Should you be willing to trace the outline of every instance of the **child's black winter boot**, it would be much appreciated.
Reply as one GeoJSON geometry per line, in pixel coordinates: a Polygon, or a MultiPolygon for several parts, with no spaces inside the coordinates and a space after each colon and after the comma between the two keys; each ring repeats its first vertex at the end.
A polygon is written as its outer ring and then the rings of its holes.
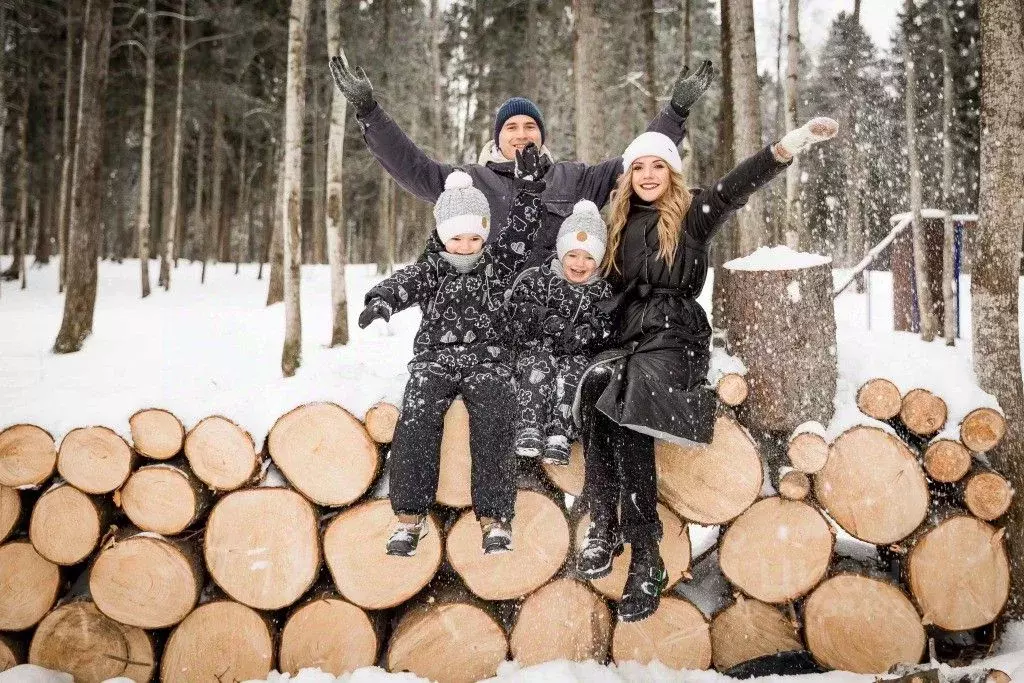
{"type": "Polygon", "coordinates": [[[416,522],[409,523],[399,522],[388,541],[386,551],[388,555],[410,557],[415,555],[419,540],[427,534],[427,527],[422,517],[416,522]]]}
{"type": "Polygon", "coordinates": [[[609,523],[598,521],[592,521],[589,527],[584,547],[577,560],[577,569],[581,576],[588,580],[601,578],[611,573],[613,558],[622,553],[622,543],[618,530],[609,523]]]}

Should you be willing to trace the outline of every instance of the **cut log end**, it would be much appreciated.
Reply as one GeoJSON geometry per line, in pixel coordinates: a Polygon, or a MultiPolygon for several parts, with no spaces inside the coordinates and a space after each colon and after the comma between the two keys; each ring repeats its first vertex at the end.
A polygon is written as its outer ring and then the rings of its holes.
{"type": "Polygon", "coordinates": [[[390,403],[382,402],[374,405],[367,411],[364,422],[368,433],[376,443],[387,444],[392,442],[400,413],[399,408],[390,403]]]}
{"type": "Polygon", "coordinates": [[[711,636],[714,667],[720,671],[725,671],[750,660],[783,652],[802,650],[803,645],[794,626],[778,608],[754,599],[750,599],[740,596],[734,603],[717,614],[711,622],[711,636]]]}
{"type": "Polygon", "coordinates": [[[0,672],[3,672],[26,662],[24,650],[20,643],[7,636],[0,634],[0,672]]]}
{"type": "Polygon", "coordinates": [[[29,538],[36,549],[45,559],[60,565],[74,565],[86,559],[96,548],[103,532],[100,509],[90,497],[69,484],[64,484],[48,491],[40,497],[33,508],[29,526],[29,538]]]}
{"type": "Polygon", "coordinates": [[[819,434],[811,432],[796,433],[790,440],[787,449],[787,456],[791,466],[796,469],[807,474],[814,474],[821,470],[826,464],[829,453],[829,447],[824,438],[819,434]]]}
{"type": "Polygon", "coordinates": [[[807,498],[810,492],[811,486],[810,478],[807,473],[797,470],[789,470],[781,475],[778,488],[780,497],[793,501],[801,501],[807,498]]]}
{"type": "Polygon", "coordinates": [[[902,396],[898,387],[889,380],[882,378],[877,378],[865,382],[858,391],[856,400],[858,407],[862,413],[877,420],[884,421],[890,420],[899,414],[902,403],[902,396]]]}
{"type": "Polygon", "coordinates": [[[141,529],[167,535],[178,534],[189,526],[198,514],[200,501],[187,475],[180,469],[165,465],[154,465],[141,468],[132,474],[121,491],[120,504],[130,520],[141,529]]]}
{"type": "Polygon", "coordinates": [[[463,401],[459,398],[451,404],[445,415],[440,453],[440,471],[436,497],[437,504],[460,509],[470,507],[472,503],[470,484],[471,463],[469,441],[469,421],[468,412],[463,401]]]}
{"type": "Polygon", "coordinates": [[[251,435],[234,422],[218,415],[205,418],[189,431],[185,439],[184,453],[195,475],[212,489],[219,491],[231,491],[239,488],[254,480],[260,469],[261,462],[251,435]]]}
{"type": "Polygon", "coordinates": [[[605,601],[583,584],[571,579],[558,579],[547,584],[526,598],[520,609],[518,618],[509,638],[513,659],[524,667],[555,660],[584,661],[589,660],[604,661],[608,653],[612,629],[611,613],[605,601]]]}
{"type": "Polygon", "coordinates": [[[585,467],[583,447],[581,443],[575,442],[571,447],[569,464],[565,466],[547,463],[543,463],[542,466],[549,480],[561,491],[574,497],[579,497],[582,493],[585,477],[585,467]]]}
{"type": "Polygon", "coordinates": [[[925,451],[923,459],[925,470],[932,479],[939,482],[950,483],[961,480],[970,470],[972,463],[972,457],[970,452],[961,442],[948,439],[940,439],[929,444],[925,451]]]}
{"type": "Polygon", "coordinates": [[[18,490],[12,487],[0,485],[0,543],[4,542],[15,530],[22,518],[23,512],[23,508],[20,495],[18,490]]]}
{"type": "Polygon", "coordinates": [[[134,450],[141,456],[156,460],[168,460],[182,451],[185,435],[185,430],[180,420],[169,411],[154,408],[138,411],[129,418],[134,450]]]}
{"type": "Polygon", "coordinates": [[[992,521],[1002,516],[1009,509],[1014,493],[1012,486],[1006,478],[994,472],[984,471],[971,476],[967,481],[964,492],[965,503],[972,514],[985,521],[992,521]]]}
{"type": "Polygon", "coordinates": [[[731,407],[736,407],[742,404],[746,400],[749,393],[749,388],[745,378],[741,375],[737,373],[726,373],[719,379],[716,389],[719,400],[725,405],[731,407]]]}
{"type": "Polygon", "coordinates": [[[0,595],[5,596],[0,602],[0,631],[20,631],[36,625],[46,614],[57,599],[61,580],[58,566],[42,557],[28,541],[14,541],[0,547],[0,595]]]}
{"type": "Polygon", "coordinates": [[[656,660],[673,669],[707,670],[712,662],[712,647],[710,629],[707,619],[695,606],[685,599],[665,596],[662,600],[658,610],[651,616],[641,621],[632,623],[620,622],[616,624],[612,644],[612,655],[615,662],[635,661],[645,665],[656,660]]]}
{"type": "Polygon", "coordinates": [[[327,673],[338,676],[376,663],[379,646],[378,638],[373,623],[362,609],[346,601],[334,598],[314,600],[296,609],[288,618],[281,635],[279,667],[282,672],[297,674],[300,669],[316,667],[327,673]]]}
{"type": "Polygon", "coordinates": [[[273,635],[269,625],[258,613],[246,606],[230,601],[215,601],[200,606],[187,616],[170,635],[161,660],[161,676],[163,683],[189,683],[202,680],[241,681],[253,679],[261,680],[266,678],[272,668],[274,653],[273,635]]]}
{"type": "Polygon", "coordinates": [[[944,426],[947,418],[947,407],[945,401],[928,390],[922,389],[912,389],[903,398],[899,415],[907,429],[918,436],[927,437],[934,435],[944,426]]]}
{"type": "Polygon", "coordinates": [[[89,427],[72,430],[63,438],[58,454],[58,471],[66,481],[82,491],[92,494],[104,494],[109,493],[122,486],[130,474],[134,459],[134,453],[122,437],[106,427],[89,427]]]}
{"type": "Polygon", "coordinates": [[[961,440],[968,449],[975,452],[986,452],[996,447],[1002,440],[1006,431],[1006,419],[1002,414],[995,410],[988,408],[980,408],[970,412],[962,421],[960,427],[961,440]]]}
{"type": "Polygon", "coordinates": [[[8,427],[0,432],[0,485],[9,487],[36,486],[42,484],[54,474],[57,462],[57,453],[53,437],[48,432],[34,425],[20,424],[8,427]]]}

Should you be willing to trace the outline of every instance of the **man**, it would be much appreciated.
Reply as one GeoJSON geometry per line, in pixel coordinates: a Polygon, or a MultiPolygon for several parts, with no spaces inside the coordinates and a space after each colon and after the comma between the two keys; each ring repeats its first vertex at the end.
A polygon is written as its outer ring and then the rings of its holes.
{"type": "MultiPolygon", "coordinates": [[[[346,65],[340,57],[332,57],[330,67],[336,86],[354,108],[368,148],[382,166],[406,191],[433,204],[444,189],[445,179],[456,166],[432,160],[416,145],[374,99],[372,86],[362,69],[357,73],[346,65]]],[[[458,166],[472,177],[474,186],[487,196],[492,216],[506,217],[511,199],[515,153],[531,142],[544,149],[545,131],[543,117],[535,104],[526,98],[514,97],[503,103],[496,113],[493,138],[480,155],[479,163],[458,166]]],[[[541,231],[527,265],[539,265],[554,251],[556,236],[563,220],[571,214],[574,204],[581,199],[591,200],[599,207],[604,205],[622,169],[620,157],[592,165],[576,162],[552,162],[546,153],[545,190],[542,197],[545,214],[541,231]]],[[[705,60],[693,75],[682,72],[675,83],[670,104],[650,123],[647,130],[661,132],[678,144],[684,136],[686,119],[692,106],[709,87],[715,74],[711,62],[705,60]]],[[[489,241],[493,241],[504,225],[490,232],[489,241]]]]}

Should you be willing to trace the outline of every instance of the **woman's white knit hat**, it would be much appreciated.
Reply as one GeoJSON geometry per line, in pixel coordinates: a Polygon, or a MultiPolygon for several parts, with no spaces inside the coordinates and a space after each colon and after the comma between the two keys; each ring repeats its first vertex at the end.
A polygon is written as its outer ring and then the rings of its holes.
{"type": "Polygon", "coordinates": [[[556,241],[556,250],[559,261],[563,260],[567,252],[577,249],[587,252],[596,261],[600,263],[605,253],[607,237],[607,229],[596,205],[588,200],[580,200],[574,206],[573,213],[562,222],[556,241]]]}
{"type": "Polygon", "coordinates": [[[482,192],[473,186],[471,176],[464,171],[455,170],[446,178],[445,188],[436,201],[434,208],[437,233],[442,243],[462,234],[475,234],[486,240],[489,234],[490,224],[490,213],[488,201],[482,192]]]}
{"type": "Polygon", "coordinates": [[[667,136],[658,132],[649,131],[641,134],[630,143],[623,154],[623,172],[628,171],[636,159],[647,156],[654,156],[662,159],[677,172],[682,172],[682,161],[676,144],[667,136]]]}

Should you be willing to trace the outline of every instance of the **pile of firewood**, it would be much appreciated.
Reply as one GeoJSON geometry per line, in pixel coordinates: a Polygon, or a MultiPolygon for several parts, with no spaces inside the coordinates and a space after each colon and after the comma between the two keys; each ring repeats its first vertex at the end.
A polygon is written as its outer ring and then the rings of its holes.
{"type": "Polygon", "coordinates": [[[437,510],[414,558],[390,558],[383,551],[394,521],[382,482],[398,410],[378,403],[361,422],[334,403],[303,404],[279,418],[260,447],[243,428],[221,415],[208,417],[188,429],[163,409],[143,410],[130,417],[131,443],[104,426],[72,430],[59,443],[37,425],[11,425],[0,434],[0,671],[24,661],[72,673],[78,682],[124,676],[140,681],[243,680],[315,666],[334,674],[375,664],[445,682],[485,679],[508,657],[529,665],[555,659],[660,661],[673,668],[732,670],[743,664],[804,651],[821,667],[876,674],[923,661],[932,642],[941,658],[974,657],[993,641],[993,626],[1008,598],[1009,568],[999,521],[1013,494],[1006,480],[983,463],[983,453],[999,444],[1006,427],[1001,413],[984,407],[972,412],[959,425],[959,439],[931,439],[947,422],[943,399],[918,388],[904,394],[886,379],[864,384],[857,398],[866,419],[828,443],[820,426],[802,424],[780,448],[741,426],[748,389],[744,376],[729,374],[718,383],[722,406],[710,448],[690,449],[658,443],[657,461],[669,587],[656,615],[636,624],[617,623],[614,614],[629,564],[628,547],[608,577],[588,583],[574,575],[573,560],[589,521],[581,502],[583,455],[577,444],[569,467],[523,467],[516,507],[513,553],[485,557],[470,504],[468,418],[461,400],[446,415],[437,510]],[[715,572],[729,582],[725,606],[709,615],[681,594],[715,572]],[[690,532],[694,525],[721,525],[718,543],[693,553],[690,532]]]}

